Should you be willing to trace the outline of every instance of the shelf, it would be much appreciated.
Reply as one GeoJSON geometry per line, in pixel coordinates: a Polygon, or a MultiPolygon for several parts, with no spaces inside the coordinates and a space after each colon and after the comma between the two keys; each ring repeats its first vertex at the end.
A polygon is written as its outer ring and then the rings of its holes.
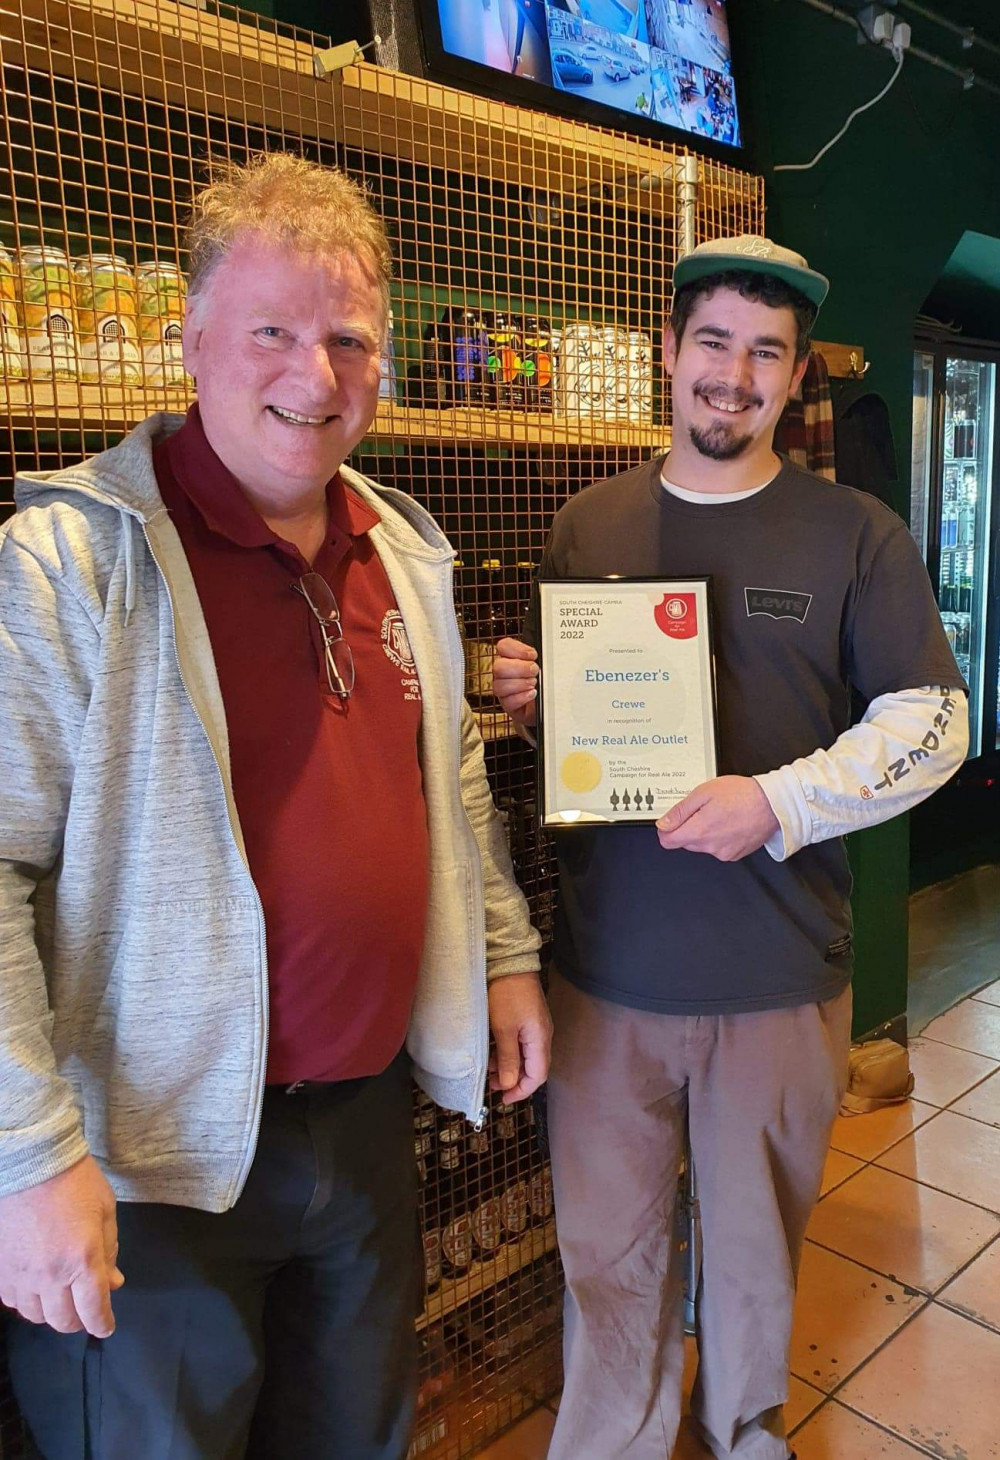
{"type": "MultiPolygon", "coordinates": [[[[426,410],[380,401],[375,424],[367,440],[454,441],[501,445],[547,445],[628,447],[653,451],[669,442],[669,427],[587,418],[560,418],[550,414],[497,412],[481,408],[426,410]]],[[[22,381],[0,382],[0,414],[7,414],[12,425],[37,430],[128,429],[156,410],[184,412],[193,397],[185,389],[135,388],[68,381],[35,383],[32,388],[22,381]]]]}
{"type": "Polygon", "coordinates": [[[6,415],[12,426],[38,430],[124,430],[136,425],[155,411],[185,413],[192,398],[184,388],[166,388],[151,386],[138,388],[67,381],[36,381],[31,387],[24,381],[2,380],[0,384],[0,415],[6,415]]]}
{"type": "MultiPolygon", "coordinates": [[[[673,216],[684,151],[672,146],[473,95],[363,62],[328,78],[316,79],[312,59],[324,42],[305,33],[284,34],[186,6],[146,0],[23,0],[15,9],[0,5],[0,43],[6,63],[64,75],[79,83],[109,84],[138,98],[327,141],[412,162],[480,176],[557,195],[561,199],[603,197],[640,211],[673,216]]],[[[699,156],[699,205],[720,231],[749,209],[763,219],[763,180],[699,156]]]]}
{"type": "Polygon", "coordinates": [[[382,402],[372,435],[419,440],[449,441],[456,440],[504,445],[560,445],[632,447],[652,450],[669,442],[669,427],[657,424],[603,419],[599,417],[560,417],[551,413],[518,413],[470,407],[443,409],[423,409],[382,402]]]}
{"type": "Polygon", "coordinates": [[[473,1263],[461,1277],[445,1281],[428,1299],[423,1314],[418,1318],[416,1327],[420,1330],[452,1313],[476,1297],[503,1282],[556,1248],[556,1228],[554,1219],[550,1219],[543,1227],[532,1229],[516,1243],[503,1247],[490,1259],[473,1263]]]}
{"type": "Polygon", "coordinates": [[[474,712],[483,742],[490,742],[518,737],[512,721],[502,710],[474,712]]]}

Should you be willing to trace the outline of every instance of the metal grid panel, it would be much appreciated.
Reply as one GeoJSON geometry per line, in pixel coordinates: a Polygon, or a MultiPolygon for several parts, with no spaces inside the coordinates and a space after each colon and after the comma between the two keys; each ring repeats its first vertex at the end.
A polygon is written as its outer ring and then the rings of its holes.
{"type": "MultiPolygon", "coordinates": [[[[207,10],[130,0],[0,0],[0,247],[0,300],[6,321],[0,356],[0,514],[10,510],[12,468],[51,469],[103,448],[154,409],[184,410],[190,397],[168,337],[180,314],[177,295],[149,273],[154,262],[184,269],[180,235],[186,206],[212,155],[240,159],[257,150],[289,149],[345,168],[367,183],[394,239],[393,335],[376,426],[354,458],[360,469],[411,493],[435,514],[456,547],[456,602],[467,645],[467,691],[483,728],[489,774],[509,835],[517,872],[544,938],[551,936],[554,862],[535,820],[533,757],[492,705],[484,675],[494,640],[519,624],[552,513],[580,486],[638,463],[670,439],[659,342],[679,239],[678,198],[683,152],[618,132],[576,124],[360,64],[317,80],[312,57],[327,41],[223,7],[207,10]],[[110,253],[123,263],[70,267],[64,262],[110,253]]],[[[427,1283],[418,1428],[413,1453],[434,1460],[463,1460],[559,1386],[559,1286],[550,1183],[529,1112],[494,1109],[482,1133],[415,1098],[415,1148],[420,1169],[427,1283]]],[[[694,235],[763,231],[762,184],[756,178],[701,159],[694,235]]],[[[8,1392],[0,1383],[0,1456],[20,1454],[19,1427],[8,1392]]]]}

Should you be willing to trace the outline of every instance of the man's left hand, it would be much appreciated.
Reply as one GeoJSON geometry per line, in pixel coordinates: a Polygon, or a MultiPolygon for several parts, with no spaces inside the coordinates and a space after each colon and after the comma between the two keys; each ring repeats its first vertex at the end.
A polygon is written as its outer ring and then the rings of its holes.
{"type": "Polygon", "coordinates": [[[503,1091],[503,1103],[509,1105],[528,1097],[544,1082],[548,1074],[553,1026],[539,977],[535,972],[497,977],[488,986],[490,1023],[496,1047],[490,1058],[490,1087],[492,1091],[503,1091]]]}
{"type": "Polygon", "coordinates": [[[737,861],[758,850],[780,827],[761,786],[751,777],[730,775],[713,779],[699,786],[656,822],[661,847],[668,850],[684,849],[713,856],[724,862],[737,861]]]}

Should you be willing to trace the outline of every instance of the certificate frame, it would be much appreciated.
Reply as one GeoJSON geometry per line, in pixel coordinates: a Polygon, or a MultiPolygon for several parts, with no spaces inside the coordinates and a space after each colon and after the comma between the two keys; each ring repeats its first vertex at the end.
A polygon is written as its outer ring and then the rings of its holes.
{"type": "MultiPolygon", "coordinates": [[[[717,710],[714,607],[710,575],[630,577],[609,575],[538,580],[535,587],[538,617],[539,691],[537,700],[538,798],[540,824],[547,829],[560,831],[616,825],[651,825],[700,783],[718,774],[718,714],[717,710]],[[578,594],[583,600],[612,598],[619,589],[639,607],[645,599],[651,617],[661,609],[654,609],[655,598],[660,596],[664,613],[668,604],[695,602],[694,629],[673,637],[673,629],[662,616],[656,620],[665,638],[655,640],[663,656],[674,662],[686,657],[689,672],[693,658],[701,702],[694,715],[705,750],[700,762],[686,751],[677,754],[690,763],[695,773],[664,772],[677,780],[677,792],[668,794],[657,777],[658,793],[650,802],[652,787],[649,782],[638,814],[620,798],[615,806],[600,808],[593,803],[575,808],[557,804],[555,768],[567,745],[566,722],[573,720],[564,689],[550,669],[557,649],[554,628],[561,599],[578,594]],[[678,641],[697,641],[681,652],[678,641]]],[[[615,764],[614,751],[581,751],[581,758],[591,762],[605,756],[609,766],[615,764]]],[[[642,748],[637,753],[644,758],[671,760],[671,750],[642,748]]],[[[589,738],[577,737],[586,747],[603,738],[601,732],[589,738]]],[[[650,650],[637,647],[628,650],[642,661],[650,650]]]]}

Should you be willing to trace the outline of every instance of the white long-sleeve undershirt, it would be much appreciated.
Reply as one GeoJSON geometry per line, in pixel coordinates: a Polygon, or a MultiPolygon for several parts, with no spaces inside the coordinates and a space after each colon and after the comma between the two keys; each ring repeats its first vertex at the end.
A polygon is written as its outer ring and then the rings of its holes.
{"type": "Polygon", "coordinates": [[[820,749],[770,772],[755,776],[780,825],[764,846],[776,861],[783,861],[808,845],[876,825],[911,809],[943,785],[963,763],[969,744],[968,706],[965,691],[939,687],[923,687],[884,694],[871,702],[862,721],[839,736],[829,749],[820,749]]]}

